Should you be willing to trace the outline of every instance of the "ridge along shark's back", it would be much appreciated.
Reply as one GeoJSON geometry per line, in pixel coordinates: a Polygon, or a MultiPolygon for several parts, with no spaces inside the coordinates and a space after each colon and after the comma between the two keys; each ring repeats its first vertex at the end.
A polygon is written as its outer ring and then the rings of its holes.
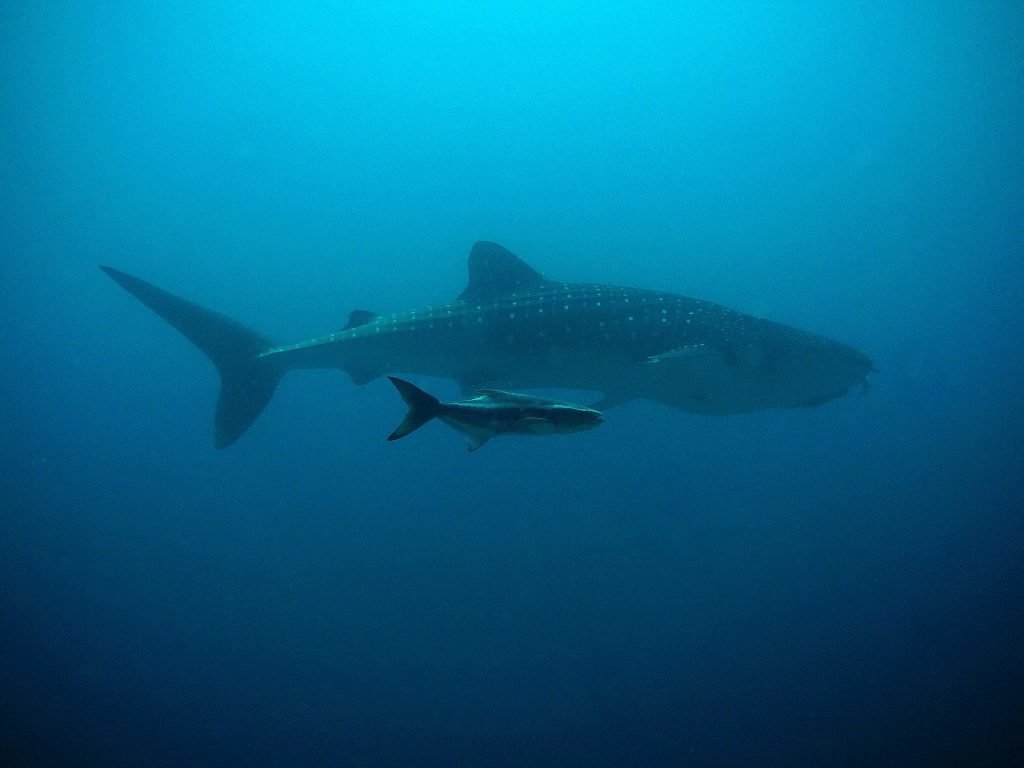
{"type": "Polygon", "coordinates": [[[816,405],[834,399],[864,380],[873,367],[868,357],[839,342],[703,301],[669,293],[614,286],[552,281],[497,243],[478,242],[470,252],[468,285],[453,302],[390,315],[355,309],[342,330],[288,346],[279,346],[236,322],[122,272],[104,267],[108,275],[194,342],[218,366],[222,383],[216,422],[216,446],[225,447],[240,437],[268,402],[281,375],[290,368],[342,368],[360,385],[390,372],[455,378],[466,392],[478,389],[569,388],[603,391],[602,410],[638,397],[709,415],[736,413],[766,408],[816,405]]]}

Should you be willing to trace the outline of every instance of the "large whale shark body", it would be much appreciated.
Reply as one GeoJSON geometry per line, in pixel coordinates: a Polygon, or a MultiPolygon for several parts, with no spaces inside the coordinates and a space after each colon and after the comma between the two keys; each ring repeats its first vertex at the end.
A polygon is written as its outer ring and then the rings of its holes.
{"type": "Polygon", "coordinates": [[[665,292],[550,280],[500,245],[479,241],[470,252],[468,287],[451,303],[384,315],[355,309],[342,330],[284,347],[235,321],[114,268],[101,267],[116,282],[182,333],[210,358],[220,372],[221,388],[215,416],[215,445],[220,449],[233,443],[248,429],[272,396],[278,382],[287,370],[336,368],[346,371],[357,385],[394,372],[456,379],[466,393],[485,387],[506,389],[553,388],[596,390],[604,393],[595,407],[603,410],[639,397],[702,414],[728,414],[823,404],[865,381],[873,366],[867,356],[840,342],[704,301],[665,292]]]}

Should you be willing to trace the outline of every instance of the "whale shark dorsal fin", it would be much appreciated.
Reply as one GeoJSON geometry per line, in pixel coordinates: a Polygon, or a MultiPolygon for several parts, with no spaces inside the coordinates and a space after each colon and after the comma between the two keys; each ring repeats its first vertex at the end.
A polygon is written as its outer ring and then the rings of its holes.
{"type": "Polygon", "coordinates": [[[356,309],[351,312],[345,325],[341,330],[345,331],[369,323],[377,318],[378,314],[368,310],[356,309]]]}
{"type": "Polygon", "coordinates": [[[475,244],[471,250],[468,263],[468,283],[466,288],[457,298],[462,301],[474,301],[487,300],[517,292],[541,288],[547,281],[544,276],[514,254],[499,244],[487,241],[480,241],[475,244]]]}

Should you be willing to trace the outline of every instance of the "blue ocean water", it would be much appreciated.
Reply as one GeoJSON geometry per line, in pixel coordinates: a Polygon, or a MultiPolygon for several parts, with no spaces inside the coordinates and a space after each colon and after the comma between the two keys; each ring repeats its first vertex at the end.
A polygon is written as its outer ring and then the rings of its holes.
{"type": "MultiPolygon", "coordinates": [[[[5,334],[0,382],[0,757],[5,765],[1004,765],[1024,760],[1024,384],[1020,329],[1024,320],[1024,15],[1008,3],[160,3],[12,3],[0,13],[0,292],[5,334]],[[871,388],[819,407],[710,418],[637,401],[610,412],[601,429],[557,439],[500,439],[469,455],[457,433],[432,424],[396,444],[383,441],[405,409],[384,379],[356,388],[342,372],[292,372],[251,431],[227,451],[211,447],[217,372],[189,343],[95,269],[110,263],[287,342],[338,329],[354,307],[393,312],[452,299],[464,288],[467,251],[477,239],[498,240],[553,278],[654,288],[708,299],[850,343],[876,362],[871,388]]],[[[452,381],[419,380],[439,396],[456,396],[452,381]]]]}

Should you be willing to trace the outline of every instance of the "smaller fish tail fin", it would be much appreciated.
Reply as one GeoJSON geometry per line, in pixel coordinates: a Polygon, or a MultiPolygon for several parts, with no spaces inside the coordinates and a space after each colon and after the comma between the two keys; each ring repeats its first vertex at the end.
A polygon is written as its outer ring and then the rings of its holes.
{"type": "Polygon", "coordinates": [[[218,370],[221,384],[215,417],[215,444],[218,449],[231,445],[245,432],[270,400],[285,369],[275,360],[260,357],[261,353],[274,345],[269,339],[224,315],[205,308],[134,276],[106,266],[100,267],[109,277],[184,335],[212,361],[218,370]]]}
{"type": "Polygon", "coordinates": [[[410,409],[404,419],[388,437],[387,441],[393,441],[405,436],[419,428],[439,414],[441,401],[420,389],[411,383],[400,378],[389,376],[390,380],[410,409]]]}

